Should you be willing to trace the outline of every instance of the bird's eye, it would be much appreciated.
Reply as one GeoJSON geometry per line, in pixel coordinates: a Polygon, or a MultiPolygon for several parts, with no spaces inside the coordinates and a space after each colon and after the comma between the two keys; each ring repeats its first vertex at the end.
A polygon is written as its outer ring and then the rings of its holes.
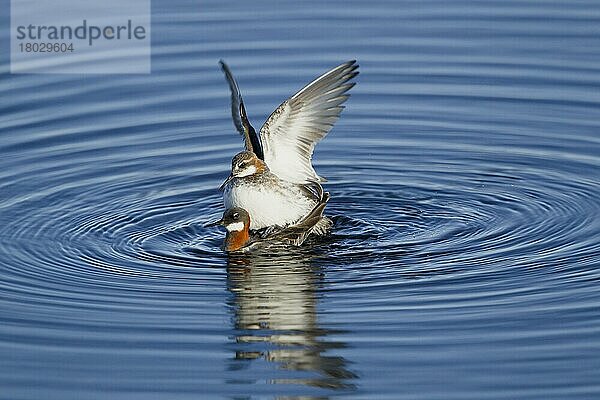
{"type": "Polygon", "coordinates": [[[235,212],[232,216],[234,219],[238,219],[239,215],[240,214],[236,212],[236,214],[235,212]]]}
{"type": "Polygon", "coordinates": [[[243,162],[239,164],[239,168],[244,169],[248,166],[248,163],[247,162],[243,162]]]}

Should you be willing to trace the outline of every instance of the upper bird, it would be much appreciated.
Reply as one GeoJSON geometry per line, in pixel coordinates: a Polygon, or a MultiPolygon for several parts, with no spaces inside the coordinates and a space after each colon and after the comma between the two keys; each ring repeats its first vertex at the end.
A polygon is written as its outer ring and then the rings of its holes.
{"type": "Polygon", "coordinates": [[[251,217],[250,229],[254,230],[274,226],[284,227],[295,224],[303,219],[328,196],[319,183],[325,180],[317,175],[311,163],[314,146],[326,136],[344,108],[343,104],[349,97],[348,91],[356,84],[350,81],[358,74],[356,61],[349,61],[334,68],[314,80],[280,105],[269,117],[257,133],[249,122],[239,87],[228,66],[221,60],[221,65],[231,89],[232,117],[236,128],[244,138],[245,150],[233,157],[231,175],[220,185],[224,193],[225,209],[237,207],[246,210],[251,217]]]}

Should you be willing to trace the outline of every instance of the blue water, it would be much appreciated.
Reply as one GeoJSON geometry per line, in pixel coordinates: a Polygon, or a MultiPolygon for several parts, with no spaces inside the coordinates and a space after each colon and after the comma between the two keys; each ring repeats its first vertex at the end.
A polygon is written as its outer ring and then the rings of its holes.
{"type": "MultiPolygon", "coordinates": [[[[152,75],[10,75],[6,56],[0,66],[0,389],[1,399],[265,399],[270,398],[423,399],[600,399],[600,3],[596,1],[495,1],[243,2],[153,1],[152,75]],[[227,257],[218,249],[224,232],[203,226],[223,212],[218,186],[228,174],[230,158],[243,147],[230,119],[228,88],[217,64],[223,57],[238,77],[252,122],[257,127],[278,104],[316,76],[341,62],[357,58],[361,71],[341,119],[315,152],[315,165],[332,197],[326,213],[336,222],[332,234],[295,252],[227,257]]],[[[8,16],[2,8],[2,38],[7,39],[8,16]]]]}

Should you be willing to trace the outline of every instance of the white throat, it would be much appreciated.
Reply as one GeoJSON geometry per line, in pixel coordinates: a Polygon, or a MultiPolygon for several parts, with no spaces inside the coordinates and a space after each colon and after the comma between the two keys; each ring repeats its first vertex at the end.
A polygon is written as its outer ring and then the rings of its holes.
{"type": "Polygon", "coordinates": [[[244,228],[244,223],[242,222],[235,222],[237,223],[233,223],[226,225],[226,228],[228,232],[234,232],[242,231],[244,228]]]}
{"type": "Polygon", "coordinates": [[[237,177],[244,177],[255,174],[257,171],[257,170],[256,166],[252,165],[237,173],[239,174],[236,174],[237,177]]]}

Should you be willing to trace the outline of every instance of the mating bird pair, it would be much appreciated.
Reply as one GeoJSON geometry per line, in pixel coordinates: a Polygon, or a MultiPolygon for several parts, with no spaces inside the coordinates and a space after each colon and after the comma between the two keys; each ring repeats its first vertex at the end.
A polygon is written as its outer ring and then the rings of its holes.
{"type": "Polygon", "coordinates": [[[261,243],[276,242],[300,245],[311,235],[324,235],[332,225],[331,220],[322,214],[330,196],[320,184],[326,180],[317,175],[311,163],[314,146],[326,136],[344,108],[342,104],[349,98],[348,91],[356,84],[350,81],[358,74],[356,61],[346,62],[321,75],[279,106],[269,117],[257,133],[249,122],[239,87],[228,66],[221,60],[221,65],[231,89],[231,102],[234,125],[244,138],[245,150],[233,156],[231,173],[221,186],[224,193],[225,212],[222,219],[213,224],[224,225],[227,231],[223,249],[227,251],[247,250],[261,243]]]}

